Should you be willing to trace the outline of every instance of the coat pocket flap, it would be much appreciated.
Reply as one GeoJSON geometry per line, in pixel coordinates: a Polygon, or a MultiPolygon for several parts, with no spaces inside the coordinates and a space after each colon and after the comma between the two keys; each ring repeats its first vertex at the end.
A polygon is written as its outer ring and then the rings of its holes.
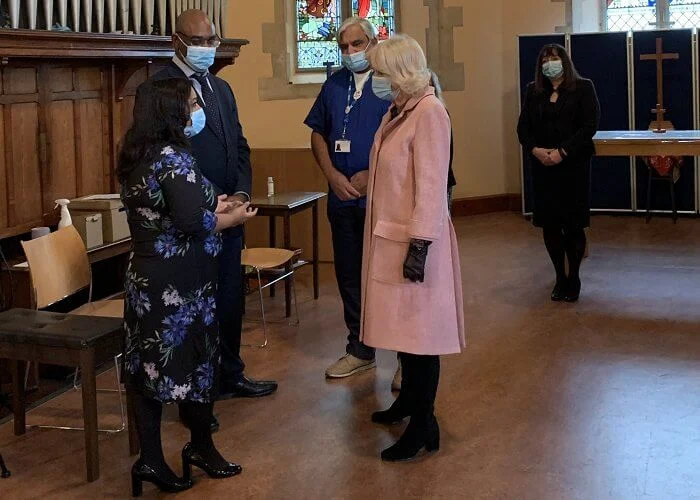
{"type": "Polygon", "coordinates": [[[375,235],[392,241],[399,242],[408,243],[410,239],[409,233],[407,225],[379,220],[376,225],[373,232],[375,235]]]}

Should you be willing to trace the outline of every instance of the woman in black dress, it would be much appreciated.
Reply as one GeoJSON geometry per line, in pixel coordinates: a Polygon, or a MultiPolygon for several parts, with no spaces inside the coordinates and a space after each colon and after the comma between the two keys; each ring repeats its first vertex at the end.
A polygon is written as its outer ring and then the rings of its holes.
{"type": "Polygon", "coordinates": [[[134,401],[136,421],[141,445],[141,456],[132,469],[133,496],[141,495],[142,481],[152,482],[165,491],[180,491],[191,487],[190,466],[195,465],[214,477],[229,477],[241,472],[241,467],[225,460],[214,447],[210,426],[212,406],[217,394],[219,355],[218,323],[216,313],[217,256],[221,248],[220,230],[240,224],[256,214],[245,204],[227,203],[224,196],[217,197],[212,185],[199,171],[189,151],[189,137],[202,130],[206,118],[189,83],[186,79],[170,79],[141,85],[136,95],[133,124],[123,141],[119,156],[118,175],[122,187],[121,196],[127,211],[133,246],[125,281],[125,381],[134,401]],[[163,403],[178,403],[191,431],[191,440],[182,451],[185,478],[178,478],[165,462],[160,439],[160,423],[163,403]]]}
{"type": "Polygon", "coordinates": [[[566,50],[558,45],[546,45],[539,54],[534,82],[528,85],[518,125],[519,140],[530,157],[534,195],[533,224],[543,229],[544,241],[556,272],[556,283],[551,294],[552,300],[574,302],[579,298],[581,285],[579,270],[586,246],[585,228],[590,224],[590,160],[595,151],[592,139],[597,130],[600,113],[599,105],[593,82],[579,77],[566,50]],[[568,257],[569,271],[567,277],[565,263],[568,257]]]}

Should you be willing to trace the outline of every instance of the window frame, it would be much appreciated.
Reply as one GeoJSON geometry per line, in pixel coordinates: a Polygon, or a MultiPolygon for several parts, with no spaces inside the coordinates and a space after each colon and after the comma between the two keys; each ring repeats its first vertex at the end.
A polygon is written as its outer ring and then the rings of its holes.
{"type": "MultiPolygon", "coordinates": [[[[322,83],[325,79],[327,72],[327,68],[299,68],[298,63],[297,16],[296,7],[297,1],[289,2],[288,13],[291,17],[292,22],[287,22],[287,44],[290,61],[290,73],[288,76],[291,83],[322,83]]],[[[338,0],[340,8],[340,23],[352,16],[352,0],[338,0]]],[[[399,32],[400,26],[400,8],[401,0],[393,0],[394,4],[394,18],[395,32],[399,32]]],[[[336,70],[341,66],[333,66],[331,70],[336,70]]]]}
{"type": "MultiPolygon", "coordinates": [[[[670,0],[656,0],[656,22],[649,30],[671,29],[674,28],[670,20],[670,0]]],[[[605,32],[610,31],[608,25],[608,9],[607,0],[601,0],[602,26],[603,26],[605,32]]]]}

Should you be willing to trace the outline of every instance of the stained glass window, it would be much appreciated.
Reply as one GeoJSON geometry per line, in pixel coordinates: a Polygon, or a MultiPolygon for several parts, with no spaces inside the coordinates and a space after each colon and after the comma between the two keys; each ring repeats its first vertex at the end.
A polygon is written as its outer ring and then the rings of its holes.
{"type": "Polygon", "coordinates": [[[379,39],[384,40],[390,37],[395,31],[395,13],[394,0],[352,0],[352,11],[354,15],[368,19],[376,26],[379,32],[379,39]]]}
{"type": "Polygon", "coordinates": [[[636,31],[656,29],[657,14],[656,4],[656,0],[607,0],[607,27],[608,31],[627,31],[631,30],[636,31]]]}
{"type": "Polygon", "coordinates": [[[298,70],[318,70],[325,69],[328,62],[336,67],[340,65],[341,58],[336,39],[337,32],[343,20],[352,15],[358,15],[371,21],[377,27],[380,41],[389,38],[396,30],[396,19],[395,4],[398,0],[294,0],[296,5],[296,66],[298,70]]]}

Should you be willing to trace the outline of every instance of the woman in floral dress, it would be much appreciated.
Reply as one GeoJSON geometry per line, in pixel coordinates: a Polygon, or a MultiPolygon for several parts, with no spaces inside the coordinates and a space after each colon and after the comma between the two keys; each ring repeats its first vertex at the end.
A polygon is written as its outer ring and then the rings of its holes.
{"type": "Polygon", "coordinates": [[[143,480],[152,482],[165,491],[179,491],[192,487],[188,465],[196,465],[213,477],[228,477],[241,471],[240,467],[223,459],[214,446],[209,423],[218,383],[219,341],[215,302],[218,272],[217,256],[221,249],[220,230],[240,224],[256,214],[245,204],[225,202],[225,196],[217,196],[212,185],[199,171],[189,150],[188,138],[202,130],[206,117],[188,80],[170,79],[141,85],[136,96],[133,125],[124,138],[119,158],[118,173],[122,188],[122,199],[127,211],[133,246],[125,281],[126,384],[133,397],[142,455],[132,469],[133,495],[140,495],[143,480]],[[191,441],[183,450],[185,478],[178,478],[165,462],[160,441],[160,422],[163,403],[179,403],[191,431],[191,441]]]}

